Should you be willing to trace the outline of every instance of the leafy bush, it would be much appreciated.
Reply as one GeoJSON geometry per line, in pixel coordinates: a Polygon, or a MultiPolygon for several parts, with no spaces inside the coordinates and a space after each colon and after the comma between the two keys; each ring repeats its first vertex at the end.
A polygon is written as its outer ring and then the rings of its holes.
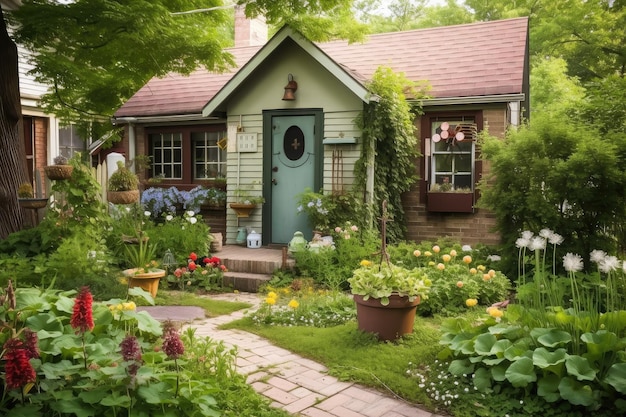
{"type": "Polygon", "coordinates": [[[275,287],[269,286],[265,288],[266,298],[260,308],[251,314],[252,321],[259,324],[285,326],[332,327],[356,319],[356,311],[354,303],[351,297],[343,292],[315,288],[313,280],[297,279],[288,287],[275,287]]]}
{"type": "Polygon", "coordinates": [[[603,276],[601,281],[584,279],[582,257],[569,253],[563,257],[563,266],[568,273],[566,278],[550,275],[556,266],[546,267],[547,241],[551,240],[555,246],[563,242],[559,236],[546,229],[536,236],[526,231],[517,241],[520,252],[519,304],[509,305],[505,311],[498,308],[488,308],[488,317],[470,322],[462,318],[450,319],[442,326],[443,335],[441,342],[446,348],[440,357],[451,360],[448,370],[455,375],[470,375],[477,390],[488,394],[510,388],[527,390],[551,403],[567,402],[580,411],[612,410],[616,414],[623,414],[626,409],[626,401],[623,396],[626,392],[626,298],[622,290],[626,272],[622,261],[601,251],[594,251],[591,255],[603,276]],[[534,261],[534,268],[531,274],[524,274],[526,259],[534,261]],[[596,282],[599,288],[589,291],[581,286],[583,282],[591,283],[596,282]]]}
{"type": "Polygon", "coordinates": [[[299,276],[312,278],[320,285],[333,289],[348,289],[347,279],[351,277],[354,270],[359,268],[361,260],[370,258],[380,247],[380,241],[376,231],[369,229],[363,230],[347,221],[342,227],[338,226],[332,231],[334,246],[323,246],[315,250],[306,250],[298,251],[293,254],[296,261],[296,269],[299,276]]]}
{"type": "Polygon", "coordinates": [[[302,214],[307,216],[310,226],[316,231],[326,234],[331,234],[336,226],[348,224],[355,225],[361,229],[364,229],[368,227],[365,214],[365,207],[361,199],[354,193],[336,194],[330,193],[326,193],[322,190],[315,192],[310,189],[306,189],[305,192],[298,195],[299,204],[297,208],[298,215],[302,214]],[[354,219],[360,219],[356,223],[354,219]]]}
{"type": "Polygon", "coordinates": [[[192,329],[181,336],[171,323],[161,324],[144,312],[136,312],[135,303],[114,299],[93,305],[89,293],[84,291],[74,300],[75,292],[43,291],[32,289],[17,289],[14,300],[10,295],[0,307],[0,320],[7,324],[0,332],[0,345],[4,346],[1,364],[5,383],[0,386],[0,413],[7,416],[138,415],[216,416],[222,414],[232,416],[263,416],[284,414],[271,411],[268,401],[259,397],[245,382],[245,377],[238,374],[235,367],[236,351],[207,338],[197,339],[192,329]]]}

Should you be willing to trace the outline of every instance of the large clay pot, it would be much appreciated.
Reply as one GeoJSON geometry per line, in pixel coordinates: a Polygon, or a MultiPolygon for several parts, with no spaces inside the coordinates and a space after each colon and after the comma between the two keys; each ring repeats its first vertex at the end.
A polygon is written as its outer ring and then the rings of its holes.
{"type": "Polygon", "coordinates": [[[123,270],[123,273],[129,281],[129,287],[133,288],[135,287],[139,287],[151,293],[152,297],[156,297],[160,280],[160,279],[166,275],[166,271],[162,269],[158,269],[153,271],[137,273],[137,268],[123,270]]]}
{"type": "Polygon", "coordinates": [[[363,331],[377,334],[379,340],[395,340],[402,336],[413,332],[413,328],[417,306],[420,302],[420,298],[416,297],[412,302],[406,297],[401,297],[397,295],[391,295],[389,304],[385,306],[381,304],[379,299],[371,298],[367,300],[363,300],[363,296],[357,295],[353,295],[354,299],[356,303],[358,328],[363,331]]]}

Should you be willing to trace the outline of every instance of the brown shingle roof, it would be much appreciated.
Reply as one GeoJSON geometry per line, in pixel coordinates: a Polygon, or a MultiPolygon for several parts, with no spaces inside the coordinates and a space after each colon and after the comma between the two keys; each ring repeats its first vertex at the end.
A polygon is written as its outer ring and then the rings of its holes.
{"type": "MultiPolygon", "coordinates": [[[[521,93],[523,89],[527,41],[527,17],[505,20],[372,35],[363,43],[349,44],[345,41],[335,41],[316,45],[357,80],[369,79],[380,65],[386,65],[414,80],[427,80],[431,86],[430,96],[438,98],[476,96],[521,93]]],[[[164,78],[154,78],[145,85],[116,112],[115,117],[193,114],[200,114],[204,106],[226,83],[238,70],[216,75],[201,68],[189,76],[172,74],[164,78]]],[[[260,47],[230,48],[239,68],[253,57],[260,47]]]]}

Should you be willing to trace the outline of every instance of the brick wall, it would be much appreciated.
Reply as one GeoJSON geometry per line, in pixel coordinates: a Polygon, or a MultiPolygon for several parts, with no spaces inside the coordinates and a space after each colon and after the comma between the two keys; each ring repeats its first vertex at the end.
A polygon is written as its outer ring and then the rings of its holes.
{"type": "Polygon", "coordinates": [[[47,192],[52,184],[45,174],[43,167],[48,165],[48,152],[49,118],[33,117],[34,133],[34,158],[35,162],[34,169],[38,171],[42,182],[41,187],[44,197],[48,195],[47,192]]]}

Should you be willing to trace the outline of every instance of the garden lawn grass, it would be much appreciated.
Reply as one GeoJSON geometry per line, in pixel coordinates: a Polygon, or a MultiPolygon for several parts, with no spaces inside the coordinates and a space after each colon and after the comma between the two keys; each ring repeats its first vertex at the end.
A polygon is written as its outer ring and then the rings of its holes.
{"type": "Polygon", "coordinates": [[[341,379],[357,382],[383,390],[392,395],[396,395],[412,403],[430,405],[430,400],[418,385],[417,381],[407,376],[408,363],[431,365],[442,347],[439,343],[440,333],[438,329],[440,321],[436,319],[426,319],[417,317],[413,333],[396,342],[380,342],[371,335],[358,331],[356,321],[339,326],[324,328],[297,326],[292,327],[260,325],[254,324],[250,318],[245,318],[220,326],[224,329],[236,328],[260,335],[278,346],[321,363],[328,367],[329,373],[341,379]]]}
{"type": "Polygon", "coordinates": [[[233,312],[249,308],[253,305],[243,302],[235,302],[220,300],[216,300],[201,296],[188,292],[159,290],[155,299],[155,304],[161,306],[197,306],[203,308],[207,317],[212,317],[229,314],[233,312]]]}

